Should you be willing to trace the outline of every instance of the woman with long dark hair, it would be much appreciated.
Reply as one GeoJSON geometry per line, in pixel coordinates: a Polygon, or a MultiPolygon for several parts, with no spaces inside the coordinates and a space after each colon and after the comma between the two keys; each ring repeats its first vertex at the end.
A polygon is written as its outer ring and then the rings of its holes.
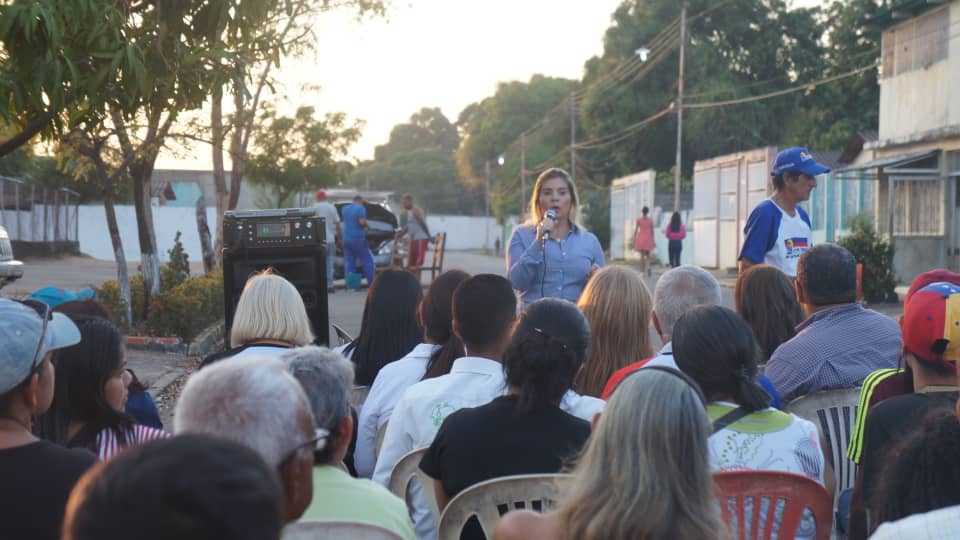
{"type": "Polygon", "coordinates": [[[39,430],[43,438],[71,448],[85,448],[94,452],[104,461],[126,447],[168,436],[164,431],[137,424],[124,411],[131,376],[126,369],[125,352],[122,336],[117,328],[106,319],[77,316],[74,320],[82,338],[78,344],[56,351],[53,360],[56,374],[53,404],[48,412],[40,418],[39,430]]]}
{"type": "MultiPolygon", "coordinates": [[[[720,306],[696,306],[684,314],[675,325],[672,334],[673,354],[679,368],[697,382],[708,400],[707,411],[714,429],[709,441],[711,468],[715,472],[761,470],[786,472],[805,476],[822,484],[833,494],[834,483],[833,472],[823,452],[826,446],[816,424],[768,406],[771,398],[756,382],[759,350],[752,330],[741,317],[731,310],[720,306]]],[[[817,524],[809,515],[802,520],[796,539],[813,538],[817,524]]]]}
{"type": "MultiPolygon", "coordinates": [[[[420,465],[421,469],[434,479],[434,487],[441,510],[456,494],[476,483],[496,477],[519,474],[556,473],[580,451],[590,434],[589,423],[561,410],[560,403],[572,386],[575,375],[585,361],[590,333],[586,320],[574,304],[560,299],[541,299],[531,305],[517,324],[503,360],[508,393],[483,406],[458,410],[446,418],[420,465]]],[[[477,525],[469,524],[461,538],[485,538],[477,525]]]]}
{"type": "Polygon", "coordinates": [[[682,221],[680,213],[676,211],[671,215],[670,220],[664,230],[664,233],[668,240],[668,249],[669,261],[671,269],[680,266],[681,255],[683,246],[682,242],[686,235],[686,228],[682,221]]]}
{"type": "Polygon", "coordinates": [[[736,310],[751,328],[760,346],[762,354],[761,362],[765,362],[780,345],[796,335],[796,328],[805,318],[803,310],[797,300],[796,293],[792,282],[782,271],[775,267],[764,265],[757,265],[751,267],[739,276],[734,292],[736,310]]]}
{"type": "Polygon", "coordinates": [[[423,343],[418,344],[405,356],[384,366],[375,379],[360,412],[357,430],[357,445],[353,461],[359,476],[370,477],[373,473],[376,460],[376,438],[378,432],[388,421],[397,402],[406,389],[420,380],[443,375],[449,372],[454,360],[464,355],[463,342],[452,332],[452,296],[457,287],[471,275],[460,270],[450,270],[437,277],[430,285],[419,306],[418,315],[424,330],[423,343]]]}
{"type": "Polygon", "coordinates": [[[422,340],[423,332],[416,313],[423,294],[422,287],[416,276],[406,270],[388,269],[376,277],[368,292],[364,309],[360,333],[354,340],[338,351],[353,361],[356,368],[356,384],[363,386],[371,385],[382,367],[408,354],[422,340]]]}
{"type": "Polygon", "coordinates": [[[577,224],[578,198],[575,185],[567,172],[558,168],[549,168],[540,175],[535,183],[530,202],[528,222],[515,228],[509,244],[506,265],[509,279],[514,289],[518,292],[524,308],[537,299],[545,297],[558,297],[574,302],[578,300],[591,275],[605,265],[603,252],[597,237],[577,224]]]}

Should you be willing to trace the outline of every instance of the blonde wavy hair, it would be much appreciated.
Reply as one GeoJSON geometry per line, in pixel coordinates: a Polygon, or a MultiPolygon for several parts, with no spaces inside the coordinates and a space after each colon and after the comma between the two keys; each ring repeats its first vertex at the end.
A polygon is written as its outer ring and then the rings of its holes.
{"type": "Polygon", "coordinates": [[[693,384],[676,375],[657,369],[642,369],[629,376],[620,384],[603,411],[587,446],[573,472],[574,478],[561,486],[566,492],[557,514],[559,528],[565,538],[584,540],[680,540],[730,539],[729,531],[715,506],[707,443],[712,428],[702,400],[693,384]]]}
{"type": "Polygon", "coordinates": [[[589,322],[591,334],[591,343],[585,365],[576,378],[574,387],[579,393],[600,398],[607,381],[615,371],[627,365],[651,357],[653,352],[649,330],[652,308],[652,297],[640,274],[631,268],[620,266],[609,266],[602,269],[590,279],[577,304],[589,322]]]}
{"type": "Polygon", "coordinates": [[[579,199],[576,188],[569,174],[563,169],[554,167],[543,171],[537,178],[530,200],[528,210],[528,219],[527,223],[535,225],[543,221],[544,211],[540,208],[539,199],[542,189],[544,183],[555,178],[562,178],[566,183],[571,195],[571,207],[568,215],[568,219],[571,224],[577,224],[578,208],[578,203],[579,199]]]}
{"type": "Polygon", "coordinates": [[[285,279],[267,270],[254,275],[247,281],[237,304],[231,329],[230,340],[231,347],[236,347],[257,339],[266,339],[286,342],[298,346],[309,345],[314,339],[311,324],[302,299],[295,286],[285,279]]]}

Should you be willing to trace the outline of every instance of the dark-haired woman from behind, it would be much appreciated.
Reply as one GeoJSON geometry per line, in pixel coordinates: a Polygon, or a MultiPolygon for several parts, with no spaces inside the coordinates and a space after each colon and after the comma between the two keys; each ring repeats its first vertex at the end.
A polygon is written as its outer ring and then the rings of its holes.
{"type": "Polygon", "coordinates": [[[379,372],[385,365],[406,355],[421,341],[423,334],[416,312],[423,296],[422,286],[416,276],[406,270],[388,269],[376,277],[367,294],[359,336],[345,346],[335,349],[353,362],[356,369],[355,385],[370,386],[379,372]]]}
{"type": "MultiPolygon", "coordinates": [[[[743,319],[733,311],[720,306],[697,306],[684,314],[673,327],[673,354],[679,368],[693,379],[702,389],[708,402],[706,410],[715,430],[709,439],[711,469],[715,472],[740,471],[780,471],[801,475],[819,482],[832,494],[834,489],[833,471],[823,452],[826,446],[816,424],[768,406],[771,397],[756,383],[758,347],[752,331],[743,319]]],[[[813,538],[816,526],[811,516],[805,516],[795,538],[813,538]]]]}
{"type": "Polygon", "coordinates": [[[686,235],[686,228],[682,221],[680,213],[675,211],[671,216],[670,220],[664,229],[664,233],[668,240],[668,251],[669,261],[671,268],[675,268],[681,265],[682,242],[686,235]]]}
{"type": "MultiPolygon", "coordinates": [[[[588,423],[563,411],[558,404],[572,386],[575,375],[585,361],[589,338],[589,328],[585,318],[575,305],[565,300],[548,298],[533,302],[517,324],[503,359],[508,393],[483,406],[459,410],[446,417],[419,467],[434,479],[434,488],[440,508],[444,508],[449,500],[463,490],[481,481],[509,475],[558,472],[576,456],[589,438],[590,428],[588,423]]],[[[467,525],[461,538],[485,538],[477,523],[473,521],[467,525]]]]}
{"type": "Polygon", "coordinates": [[[47,413],[39,419],[39,430],[43,438],[71,448],[86,448],[96,453],[101,460],[106,460],[124,448],[168,435],[163,431],[135,423],[124,411],[131,379],[126,367],[124,346],[121,334],[113,324],[104,319],[77,316],[75,322],[82,338],[78,344],[56,351],[54,355],[55,381],[53,404],[47,413]]]}
{"type": "Polygon", "coordinates": [[[460,270],[450,270],[437,277],[431,284],[420,304],[417,315],[424,330],[423,343],[418,344],[405,356],[384,366],[376,377],[360,412],[357,428],[357,446],[354,455],[354,461],[358,476],[372,477],[376,462],[376,441],[378,430],[387,423],[397,402],[407,388],[423,379],[432,378],[448,373],[454,361],[464,355],[464,346],[452,330],[452,299],[454,290],[471,275],[460,270]]]}
{"type": "Polygon", "coordinates": [[[787,275],[778,268],[767,265],[757,265],[751,267],[740,275],[737,281],[734,294],[736,310],[752,329],[763,354],[761,362],[765,362],[780,345],[796,335],[796,327],[806,318],[797,298],[793,283],[787,275]]]}

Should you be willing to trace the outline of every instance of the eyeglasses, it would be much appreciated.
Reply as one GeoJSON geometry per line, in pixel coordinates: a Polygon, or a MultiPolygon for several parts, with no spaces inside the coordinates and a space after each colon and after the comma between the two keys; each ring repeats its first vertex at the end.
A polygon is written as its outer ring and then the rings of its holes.
{"type": "Polygon", "coordinates": [[[33,310],[42,318],[42,327],[38,342],[33,359],[31,371],[31,375],[38,370],[40,363],[39,355],[43,347],[44,340],[48,325],[48,321],[52,319],[52,311],[49,305],[45,303],[29,299],[17,301],[33,310]]]}
{"type": "Polygon", "coordinates": [[[326,448],[327,444],[327,439],[329,435],[329,430],[319,428],[315,428],[314,433],[314,437],[294,447],[280,462],[282,464],[287,462],[293,458],[303,449],[312,446],[312,451],[320,451],[326,448]]]}

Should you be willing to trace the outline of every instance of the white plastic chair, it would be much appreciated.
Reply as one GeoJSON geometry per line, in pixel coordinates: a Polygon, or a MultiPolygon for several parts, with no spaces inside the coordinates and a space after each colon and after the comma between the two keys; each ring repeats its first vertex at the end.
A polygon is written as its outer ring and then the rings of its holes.
{"type": "Polygon", "coordinates": [[[419,464],[429,447],[424,447],[411,451],[403,456],[392,469],[388,487],[391,492],[410,504],[410,500],[408,496],[408,488],[415,479],[419,480],[423,491],[429,503],[430,511],[435,524],[439,522],[440,513],[433,485],[433,479],[420,469],[419,464]]]}
{"type": "Polygon", "coordinates": [[[834,501],[842,491],[853,487],[857,471],[857,465],[846,457],[846,452],[854,426],[860,393],[860,388],[852,388],[822,391],[799,398],[787,404],[785,410],[818,425],[823,433],[831,456],[836,478],[836,491],[834,501]]]}
{"type": "Polygon", "coordinates": [[[284,528],[282,535],[282,540],[340,540],[344,539],[359,540],[403,540],[400,535],[390,530],[377,525],[361,522],[312,520],[305,520],[292,523],[284,528]]]}
{"type": "Polygon", "coordinates": [[[473,485],[455,496],[446,507],[439,521],[438,534],[439,540],[458,540],[463,529],[469,519],[476,516],[487,539],[492,538],[494,528],[503,514],[513,510],[524,509],[543,512],[554,506],[559,498],[559,482],[572,477],[565,474],[533,474],[509,476],[489,480],[473,485]]]}

